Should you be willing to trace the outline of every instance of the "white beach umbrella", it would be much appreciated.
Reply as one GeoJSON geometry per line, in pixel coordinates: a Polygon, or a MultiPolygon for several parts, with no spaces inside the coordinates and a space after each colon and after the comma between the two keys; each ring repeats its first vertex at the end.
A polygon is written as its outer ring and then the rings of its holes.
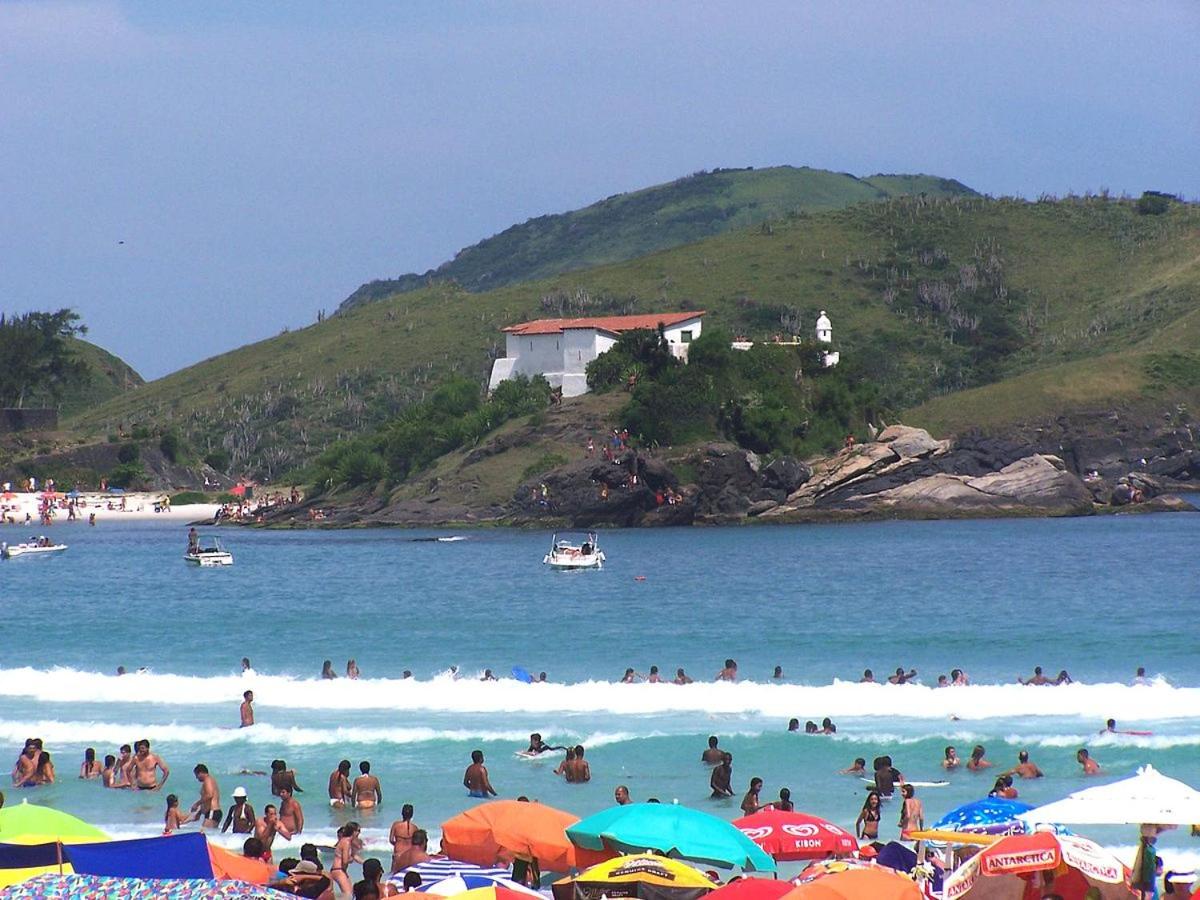
{"type": "Polygon", "coordinates": [[[1163,775],[1149,765],[1138,769],[1136,774],[1126,779],[1078,791],[1061,800],[1018,814],[1017,818],[1032,826],[1055,823],[1068,824],[1128,824],[1189,825],[1200,822],[1200,793],[1181,781],[1163,775]]]}

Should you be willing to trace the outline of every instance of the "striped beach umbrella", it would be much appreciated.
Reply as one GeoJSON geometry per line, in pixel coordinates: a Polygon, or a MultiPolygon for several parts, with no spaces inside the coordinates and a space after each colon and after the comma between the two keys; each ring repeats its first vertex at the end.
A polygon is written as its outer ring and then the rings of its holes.
{"type": "Polygon", "coordinates": [[[440,897],[450,897],[477,889],[490,888],[503,888],[518,893],[522,893],[544,899],[543,895],[520,884],[507,877],[491,875],[461,873],[438,881],[424,881],[417,891],[440,897]]]}
{"type": "Polygon", "coordinates": [[[498,878],[507,878],[510,874],[507,869],[498,867],[486,867],[443,857],[435,857],[401,870],[390,877],[389,882],[399,885],[403,883],[405,873],[414,872],[421,876],[422,885],[428,883],[433,884],[455,876],[480,876],[498,878]]]}

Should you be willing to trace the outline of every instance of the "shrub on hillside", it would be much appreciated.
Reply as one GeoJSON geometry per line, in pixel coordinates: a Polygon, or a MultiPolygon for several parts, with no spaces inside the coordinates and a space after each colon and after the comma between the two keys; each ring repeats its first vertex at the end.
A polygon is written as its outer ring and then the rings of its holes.
{"type": "Polygon", "coordinates": [[[231,462],[231,457],[228,451],[221,449],[217,449],[206,454],[203,462],[218,472],[227,472],[231,462]]]}
{"type": "Polygon", "coordinates": [[[121,445],[117,451],[117,458],[120,463],[125,464],[130,464],[139,460],[140,456],[140,450],[137,444],[132,442],[128,442],[121,445]]]}
{"type": "Polygon", "coordinates": [[[1145,191],[1138,200],[1135,208],[1140,215],[1160,215],[1165,213],[1169,210],[1172,197],[1170,195],[1155,191],[1145,191]]]}
{"type": "Polygon", "coordinates": [[[124,488],[135,488],[140,486],[145,482],[146,474],[144,467],[140,461],[135,461],[124,462],[112,469],[107,476],[109,486],[124,488]]]}
{"type": "Polygon", "coordinates": [[[678,367],[679,363],[672,355],[662,328],[657,330],[639,329],[623,333],[611,348],[591,361],[586,368],[587,382],[590,389],[599,392],[626,384],[631,374],[636,374],[639,380],[644,377],[656,378],[667,369],[678,367]]]}
{"type": "Polygon", "coordinates": [[[172,463],[176,463],[182,448],[182,442],[177,432],[169,431],[162,435],[159,444],[159,449],[168,460],[172,463]]]}
{"type": "Polygon", "coordinates": [[[170,500],[172,504],[178,506],[208,503],[208,499],[207,495],[198,491],[183,491],[171,495],[170,500]]]}

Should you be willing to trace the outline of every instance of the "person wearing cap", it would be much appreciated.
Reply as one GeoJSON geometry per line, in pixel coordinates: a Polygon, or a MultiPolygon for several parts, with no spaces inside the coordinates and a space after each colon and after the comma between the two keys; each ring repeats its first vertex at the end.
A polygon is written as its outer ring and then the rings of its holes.
{"type": "Polygon", "coordinates": [[[247,801],[247,793],[244,787],[239,786],[233,790],[233,803],[228,812],[221,829],[223,833],[229,831],[231,824],[234,834],[251,834],[254,830],[256,818],[254,811],[247,801]]]}
{"type": "Polygon", "coordinates": [[[316,898],[326,893],[332,885],[329,877],[323,873],[319,864],[307,859],[288,859],[281,862],[280,868],[285,877],[281,880],[270,883],[268,887],[290,894],[303,897],[316,898]]]}

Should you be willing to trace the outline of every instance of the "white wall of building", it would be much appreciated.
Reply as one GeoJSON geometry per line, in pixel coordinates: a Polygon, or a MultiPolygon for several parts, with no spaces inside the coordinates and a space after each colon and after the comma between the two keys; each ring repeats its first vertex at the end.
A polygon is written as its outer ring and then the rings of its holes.
{"type": "MultiPolygon", "coordinates": [[[[488,388],[493,389],[503,380],[519,375],[530,377],[540,374],[545,376],[553,388],[561,387],[565,397],[576,396],[587,392],[586,368],[589,363],[616,343],[617,335],[593,328],[567,328],[558,333],[526,335],[506,333],[506,358],[494,360],[488,388]]],[[[701,335],[701,318],[696,317],[663,329],[672,354],[686,362],[688,345],[701,335]]]]}

